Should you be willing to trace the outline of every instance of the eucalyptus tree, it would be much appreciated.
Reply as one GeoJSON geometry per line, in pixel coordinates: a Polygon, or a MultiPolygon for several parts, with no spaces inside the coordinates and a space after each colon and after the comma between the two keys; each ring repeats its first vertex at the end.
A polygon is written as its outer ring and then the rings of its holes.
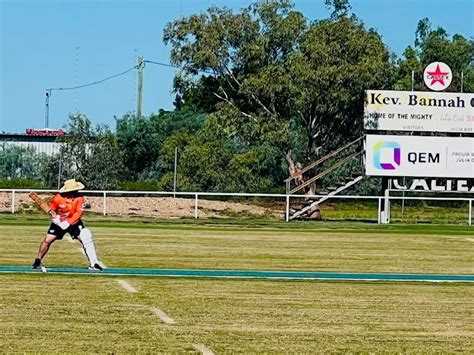
{"type": "Polygon", "coordinates": [[[164,30],[164,41],[171,46],[171,62],[182,67],[176,79],[178,91],[187,85],[194,85],[203,76],[213,78],[209,93],[220,100],[213,117],[229,136],[239,135],[251,144],[269,142],[280,150],[283,158],[301,139],[305,142],[304,157],[308,160],[314,158],[317,147],[327,150],[362,133],[363,102],[365,89],[381,89],[389,86],[392,77],[389,52],[378,34],[372,29],[368,30],[357,17],[347,15],[350,8],[347,0],[333,0],[325,2],[334,7],[332,18],[311,22],[300,12],[295,10],[290,2],[285,0],[257,2],[235,13],[227,8],[210,7],[206,13],[193,15],[169,23],[164,30]]]}

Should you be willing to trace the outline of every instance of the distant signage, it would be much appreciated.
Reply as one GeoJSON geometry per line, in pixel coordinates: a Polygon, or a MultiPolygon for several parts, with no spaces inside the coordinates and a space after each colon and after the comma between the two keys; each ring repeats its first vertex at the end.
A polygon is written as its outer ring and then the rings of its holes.
{"type": "Polygon", "coordinates": [[[366,95],[364,118],[364,126],[366,130],[416,131],[441,132],[463,133],[474,134],[474,93],[444,93],[376,90],[367,90],[366,95]]]}
{"type": "Polygon", "coordinates": [[[424,80],[425,84],[430,90],[437,91],[441,91],[447,89],[451,83],[452,79],[452,72],[449,66],[442,62],[433,62],[426,67],[424,71],[424,80]]]}
{"type": "Polygon", "coordinates": [[[26,133],[27,135],[36,136],[60,136],[65,135],[65,132],[61,129],[26,129],[26,133]]]}
{"type": "Polygon", "coordinates": [[[474,138],[464,137],[436,137],[414,136],[374,135],[366,135],[366,175],[373,176],[398,176],[417,177],[474,178],[474,138]]]}
{"type": "Polygon", "coordinates": [[[406,191],[445,191],[470,192],[474,192],[474,179],[404,179],[398,178],[396,179],[392,179],[391,182],[392,188],[399,190],[406,191]]]}

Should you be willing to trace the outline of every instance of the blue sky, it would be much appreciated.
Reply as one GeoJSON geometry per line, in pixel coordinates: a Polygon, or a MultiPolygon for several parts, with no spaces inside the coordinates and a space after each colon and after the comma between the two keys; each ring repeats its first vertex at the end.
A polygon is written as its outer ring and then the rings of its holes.
{"type": "MultiPolygon", "coordinates": [[[[252,1],[232,0],[7,0],[0,0],[0,82],[0,131],[22,133],[28,128],[43,128],[45,120],[45,89],[53,87],[69,87],[96,81],[117,73],[122,72],[136,64],[136,55],[143,55],[147,60],[169,63],[169,48],[162,43],[163,27],[169,22],[182,16],[203,12],[211,5],[224,6],[237,10],[248,5],[252,1]]],[[[377,29],[390,49],[400,56],[408,45],[413,44],[416,27],[419,20],[427,16],[435,28],[440,26],[446,29],[450,35],[459,33],[467,37],[473,37],[473,0],[351,0],[353,12],[359,16],[367,26],[377,29]]],[[[60,128],[67,124],[68,114],[77,111],[86,115],[96,124],[105,124],[114,130],[115,126],[114,116],[120,117],[136,108],[136,70],[96,86],[71,91],[53,92],[50,102],[50,128],[60,128]]],[[[175,69],[151,65],[147,65],[144,71],[144,81],[143,114],[148,115],[161,109],[173,109],[172,81],[175,69]]],[[[295,0],[295,6],[310,20],[321,19],[330,16],[322,0],[295,0]]]]}

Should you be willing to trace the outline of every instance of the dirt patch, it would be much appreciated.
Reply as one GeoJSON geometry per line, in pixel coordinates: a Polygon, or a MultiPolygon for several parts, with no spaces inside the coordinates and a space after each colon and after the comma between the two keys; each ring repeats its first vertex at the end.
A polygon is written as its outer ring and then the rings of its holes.
{"type": "MultiPolygon", "coordinates": [[[[149,217],[172,218],[194,217],[195,213],[195,202],[194,198],[151,197],[127,197],[107,196],[105,203],[105,208],[107,215],[118,216],[138,216],[149,217]]],[[[206,200],[200,198],[198,201],[198,214],[200,218],[225,217],[240,215],[256,215],[258,216],[267,215],[276,217],[282,215],[283,211],[279,211],[269,206],[267,207],[253,205],[244,203],[206,200]]],[[[27,193],[15,193],[15,211],[33,211],[37,209],[29,198],[27,193]]],[[[98,213],[104,213],[104,197],[86,196],[86,201],[89,206],[88,211],[98,213]]],[[[11,211],[12,194],[7,192],[0,192],[0,212],[6,212],[11,211]]],[[[48,200],[51,196],[51,194],[42,194],[41,196],[48,200]]]]}

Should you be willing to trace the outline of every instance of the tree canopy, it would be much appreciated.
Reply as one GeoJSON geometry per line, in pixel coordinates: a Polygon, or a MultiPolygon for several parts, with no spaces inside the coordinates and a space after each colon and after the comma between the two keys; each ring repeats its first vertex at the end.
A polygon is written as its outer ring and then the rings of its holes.
{"type": "Polygon", "coordinates": [[[414,46],[408,46],[404,53],[404,58],[399,60],[396,87],[398,89],[407,90],[411,90],[412,81],[411,76],[413,71],[415,75],[415,81],[414,90],[426,91],[427,89],[423,81],[423,70],[430,63],[438,61],[444,62],[449,65],[453,73],[453,79],[447,91],[456,92],[461,92],[461,78],[463,75],[463,92],[474,92],[474,41],[457,34],[450,37],[444,28],[438,28],[434,30],[428,18],[425,18],[419,21],[416,31],[415,36],[414,46]]]}
{"type": "Polygon", "coordinates": [[[164,41],[171,45],[171,63],[182,66],[178,90],[183,87],[183,82],[193,85],[200,73],[212,73],[213,83],[212,94],[220,100],[215,114],[221,126],[230,134],[238,134],[250,142],[270,141],[284,153],[292,150],[290,132],[295,124],[301,128],[306,142],[305,155],[307,160],[314,159],[316,148],[323,146],[327,150],[361,133],[362,125],[363,94],[365,89],[389,87],[392,77],[389,51],[375,31],[366,29],[361,21],[355,16],[347,17],[348,2],[335,0],[335,17],[321,21],[310,22],[286,0],[268,2],[264,1],[255,3],[239,12],[212,7],[204,14],[194,15],[171,22],[165,28],[164,41]]]}

